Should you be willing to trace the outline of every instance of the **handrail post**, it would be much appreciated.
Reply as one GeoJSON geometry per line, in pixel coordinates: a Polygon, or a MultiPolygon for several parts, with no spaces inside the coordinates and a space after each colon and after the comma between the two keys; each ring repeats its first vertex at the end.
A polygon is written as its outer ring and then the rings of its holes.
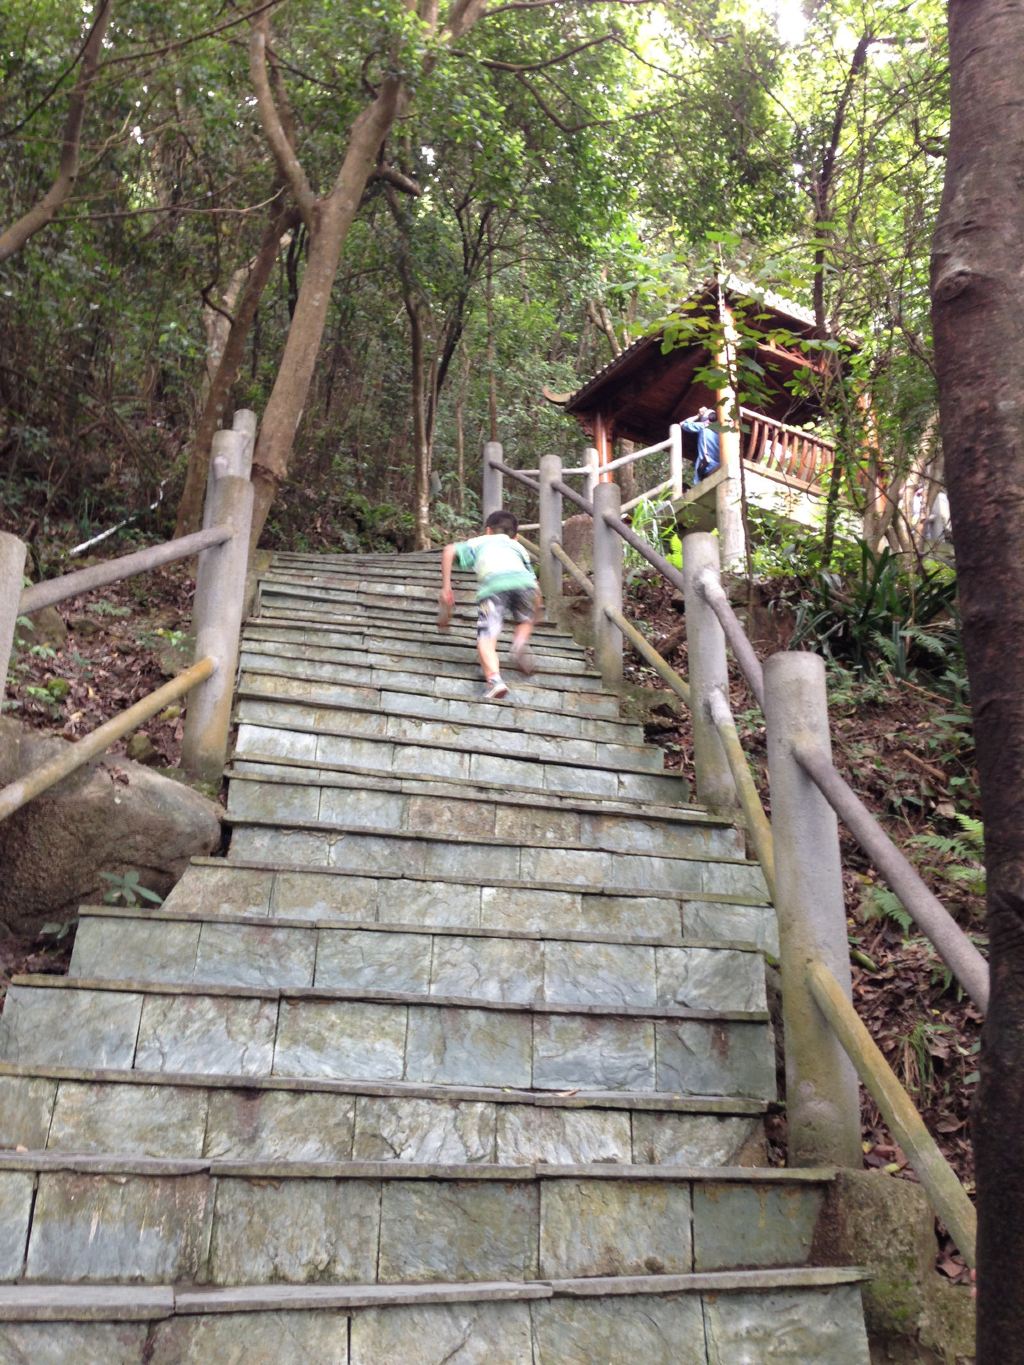
{"type": "Polygon", "coordinates": [[[673,498],[681,498],[683,494],[683,442],[682,429],[680,423],[673,423],[670,427],[669,475],[671,480],[671,493],[673,498]]]}
{"type": "Polygon", "coordinates": [[[217,479],[226,475],[249,479],[251,471],[251,451],[248,447],[246,431],[224,428],[214,433],[211,444],[211,456],[209,464],[203,523],[204,531],[216,522],[212,519],[215,496],[214,486],[217,479]]]}
{"type": "Polygon", "coordinates": [[[501,471],[493,468],[493,461],[503,461],[503,448],[501,442],[489,441],[484,444],[483,453],[482,494],[481,498],[482,510],[482,521],[486,522],[487,517],[492,513],[501,509],[503,505],[503,477],[501,471]]]}
{"type": "Polygon", "coordinates": [[[244,439],[244,444],[241,449],[241,467],[236,471],[241,477],[251,478],[251,469],[258,423],[256,413],[249,409],[240,409],[235,412],[232,425],[233,431],[242,435],[244,439]]]}
{"type": "Polygon", "coordinates": [[[0,665],[4,669],[0,681],[0,710],[6,690],[6,682],[15,635],[22,589],[27,550],[26,544],[18,538],[10,534],[0,532],[0,665]]]}
{"type": "Polygon", "coordinates": [[[584,452],[584,462],[588,470],[585,482],[585,495],[588,501],[593,501],[594,491],[598,484],[600,475],[600,458],[599,453],[595,447],[587,447],[584,452]]]}
{"type": "Polygon", "coordinates": [[[683,536],[683,568],[685,615],[688,652],[688,673],[692,696],[691,708],[694,740],[694,762],[698,800],[713,809],[722,810],[736,806],[736,792],[728,760],[710,709],[711,697],[717,690],[728,700],[729,686],[725,637],[717,617],[700,590],[700,579],[708,570],[717,578],[719,571],[718,541],[711,533],[691,532],[683,536]]]}
{"type": "Polygon", "coordinates": [[[597,664],[604,684],[613,688],[622,684],[623,672],[623,652],[622,635],[606,614],[606,607],[621,613],[623,602],[623,541],[605,519],[620,520],[621,491],[617,483],[597,483],[593,491],[593,629],[597,664]]]}
{"type": "Polygon", "coordinates": [[[233,474],[222,474],[214,480],[209,509],[210,524],[229,524],[233,530],[232,538],[202,552],[199,560],[193,614],[197,660],[210,655],[218,664],[214,673],[193,692],[188,704],[183,738],[182,767],[194,778],[213,784],[219,783],[226,757],[234,685],[245,596],[249,541],[253,507],[253,486],[249,480],[233,474]]]}
{"type": "Polygon", "coordinates": [[[562,564],[551,551],[551,541],[561,543],[562,527],[562,495],[554,485],[562,480],[562,461],[558,455],[543,455],[540,460],[539,535],[540,560],[539,565],[540,580],[550,613],[554,614],[562,592],[562,564]]]}
{"type": "Polygon", "coordinates": [[[794,755],[794,740],[806,736],[830,753],[824,662],[819,655],[795,651],[774,654],[765,664],[765,706],[775,860],[776,906],[779,923],[790,1165],[832,1164],[859,1169],[862,1163],[858,1085],[855,1068],[815,1002],[808,980],[808,966],[819,961],[830,971],[849,999],[852,994],[837,821],[833,811],[794,755]]]}

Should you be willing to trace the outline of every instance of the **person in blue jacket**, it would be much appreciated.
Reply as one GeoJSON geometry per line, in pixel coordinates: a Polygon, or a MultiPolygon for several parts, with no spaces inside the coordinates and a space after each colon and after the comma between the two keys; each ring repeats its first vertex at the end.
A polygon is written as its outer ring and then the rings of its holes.
{"type": "Polygon", "coordinates": [[[697,454],[694,466],[694,487],[720,467],[720,443],[719,434],[712,424],[716,418],[713,408],[701,407],[696,416],[681,423],[682,431],[697,433],[697,454]]]}

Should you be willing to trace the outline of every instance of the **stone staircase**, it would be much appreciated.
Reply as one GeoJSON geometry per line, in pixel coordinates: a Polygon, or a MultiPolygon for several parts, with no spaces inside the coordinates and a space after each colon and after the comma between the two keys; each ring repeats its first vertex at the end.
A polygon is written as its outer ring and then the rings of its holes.
{"type": "Polygon", "coordinates": [[[0,1048],[0,1362],[326,1361],[366,1365],[534,1365],[866,1363],[858,1269],[813,1264],[832,1172],[765,1166],[762,1118],[776,1094],[761,948],[774,948],[774,917],[737,830],[694,805],[601,686],[578,645],[548,624],[534,636],[540,672],[499,705],[480,703],[467,590],[449,636],[436,633],[437,556],[279,556],[273,562],[244,635],[229,802],[230,856],[196,860],[161,910],[83,909],[68,978],[19,977],[7,997],[0,1048]]]}

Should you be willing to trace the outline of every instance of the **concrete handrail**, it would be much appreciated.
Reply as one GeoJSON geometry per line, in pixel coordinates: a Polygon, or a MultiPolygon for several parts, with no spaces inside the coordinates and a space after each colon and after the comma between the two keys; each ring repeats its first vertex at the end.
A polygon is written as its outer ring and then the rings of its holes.
{"type": "Polygon", "coordinates": [[[24,805],[78,769],[170,704],[213,675],[218,666],[216,659],[205,656],[164,685],[121,712],[32,772],[0,789],[0,822],[24,805]]]}
{"type": "Polygon", "coordinates": [[[35,584],[23,590],[19,603],[19,614],[26,615],[82,594],[193,556],[212,546],[221,544],[231,538],[232,531],[229,526],[220,525],[146,548],[142,550],[35,584]]]}
{"type": "Polygon", "coordinates": [[[808,985],[816,1003],[842,1045],[862,1082],[876,1103],[893,1136],[910,1158],[910,1162],[934,1208],[948,1228],[967,1265],[973,1268],[976,1264],[977,1217],[971,1201],[952,1168],[943,1156],[910,1097],[893,1072],[832,973],[820,962],[812,961],[807,968],[808,985]]]}
{"type": "Polygon", "coordinates": [[[551,540],[550,545],[551,552],[567,571],[573,579],[581,588],[587,596],[594,598],[594,587],[591,580],[580,567],[565,551],[561,544],[556,540],[551,540]]]}
{"type": "Polygon", "coordinates": [[[540,486],[536,479],[519,470],[509,466],[502,461],[493,459],[489,461],[491,468],[501,474],[505,475],[539,493],[540,486]]]}
{"type": "Polygon", "coordinates": [[[706,572],[698,578],[697,587],[717,617],[742,674],[750,687],[760,707],[764,710],[764,676],[762,666],[744,629],[716,575],[706,572]]]}

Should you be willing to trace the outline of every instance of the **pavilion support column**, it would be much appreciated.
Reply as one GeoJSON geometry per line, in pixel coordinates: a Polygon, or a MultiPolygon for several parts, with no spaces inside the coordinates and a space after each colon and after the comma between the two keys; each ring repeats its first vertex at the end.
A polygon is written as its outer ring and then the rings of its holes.
{"type": "Polygon", "coordinates": [[[723,325],[721,350],[715,360],[720,370],[729,376],[729,384],[718,392],[716,416],[720,433],[720,455],[722,476],[716,488],[716,520],[720,543],[720,560],[722,573],[741,573],[745,571],[747,551],[743,512],[743,485],[741,461],[741,436],[739,424],[739,408],[735,386],[736,359],[738,339],[730,307],[723,292],[720,297],[721,320],[723,325]]]}
{"type": "Polygon", "coordinates": [[[612,448],[612,424],[603,412],[597,412],[594,424],[594,443],[598,453],[598,482],[603,483],[615,482],[613,473],[606,470],[605,466],[610,463],[613,457],[612,448]]]}

